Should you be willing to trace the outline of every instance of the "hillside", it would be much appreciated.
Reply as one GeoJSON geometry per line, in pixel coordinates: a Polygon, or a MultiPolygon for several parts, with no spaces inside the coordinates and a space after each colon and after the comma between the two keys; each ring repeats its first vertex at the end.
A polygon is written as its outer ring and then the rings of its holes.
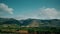
{"type": "Polygon", "coordinates": [[[47,20],[35,19],[28,19],[22,20],[18,20],[11,18],[0,18],[0,24],[18,24],[16,25],[26,26],[30,27],[31,25],[31,27],[33,26],[36,27],[34,26],[41,27],[60,27],[60,19],[53,19],[47,20]],[[35,22],[35,23],[34,24],[34,22],[35,22]]]}
{"type": "MultiPolygon", "coordinates": [[[[44,26],[48,27],[46,26],[51,27],[60,27],[60,19],[54,19],[46,20],[34,19],[27,19],[22,21],[20,20],[21,21],[23,26],[29,26],[34,25],[34,23],[35,21],[35,24],[38,24],[40,28],[41,27],[46,27],[44,26]]],[[[36,26],[36,25],[35,25],[35,26],[36,26]]]]}
{"type": "Polygon", "coordinates": [[[20,22],[18,20],[11,18],[0,18],[0,25],[5,24],[15,24],[20,25],[20,22]]]}

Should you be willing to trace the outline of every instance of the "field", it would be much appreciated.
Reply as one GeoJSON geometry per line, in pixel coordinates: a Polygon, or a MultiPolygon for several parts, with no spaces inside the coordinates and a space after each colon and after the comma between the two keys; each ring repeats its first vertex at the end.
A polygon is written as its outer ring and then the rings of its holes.
{"type": "Polygon", "coordinates": [[[43,27],[20,27],[12,26],[13,25],[7,27],[7,26],[2,27],[4,26],[1,26],[0,29],[0,34],[60,34],[59,31],[60,33],[60,28],[50,27],[45,27],[47,28],[43,27]]]}

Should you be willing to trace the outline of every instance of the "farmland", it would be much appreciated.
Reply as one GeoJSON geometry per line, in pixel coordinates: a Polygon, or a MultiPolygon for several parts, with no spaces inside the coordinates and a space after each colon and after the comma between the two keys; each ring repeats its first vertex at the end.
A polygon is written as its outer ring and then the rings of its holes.
{"type": "Polygon", "coordinates": [[[12,25],[7,27],[5,26],[4,28],[1,24],[2,27],[0,27],[0,34],[47,34],[45,33],[49,34],[53,34],[51,33],[57,34],[58,33],[59,34],[60,30],[60,28],[50,27],[45,27],[47,28],[41,27],[16,27],[15,24],[12,28],[12,25]]]}

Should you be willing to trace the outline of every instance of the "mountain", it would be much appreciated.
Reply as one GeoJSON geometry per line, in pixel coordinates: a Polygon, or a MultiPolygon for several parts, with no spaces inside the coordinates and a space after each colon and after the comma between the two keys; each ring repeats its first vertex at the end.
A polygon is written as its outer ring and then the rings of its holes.
{"type": "Polygon", "coordinates": [[[60,27],[60,19],[51,19],[47,20],[35,19],[28,19],[22,20],[18,20],[11,18],[0,18],[0,24],[15,24],[28,27],[60,27]]]}
{"type": "Polygon", "coordinates": [[[0,18],[0,24],[15,24],[20,25],[21,24],[18,20],[11,18],[0,18]]]}
{"type": "Polygon", "coordinates": [[[19,20],[22,26],[23,25],[25,26],[31,24],[33,20],[31,19],[27,19],[25,20],[19,20]]]}
{"type": "Polygon", "coordinates": [[[28,19],[24,20],[20,21],[22,20],[19,21],[22,22],[23,27],[24,26],[29,26],[27,27],[32,26],[33,26],[36,27],[34,26],[42,27],[46,27],[44,26],[48,27],[46,26],[51,27],[60,27],[60,19],[54,19],[46,20],[34,19],[28,19]],[[35,22],[35,23],[34,24],[34,22],[35,22]],[[39,25],[40,26],[38,26],[38,25],[39,25]]]}

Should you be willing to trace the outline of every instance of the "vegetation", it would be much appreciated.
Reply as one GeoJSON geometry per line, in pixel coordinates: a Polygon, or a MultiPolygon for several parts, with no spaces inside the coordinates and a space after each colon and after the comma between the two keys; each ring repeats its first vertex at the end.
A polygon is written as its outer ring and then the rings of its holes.
{"type": "Polygon", "coordinates": [[[7,26],[9,25],[6,26],[0,25],[1,26],[0,29],[0,33],[13,33],[11,34],[16,33],[17,34],[17,32],[15,31],[25,30],[29,32],[30,33],[37,32],[35,31],[42,32],[60,32],[60,28],[52,27],[45,27],[47,28],[41,27],[22,27],[15,25],[7,26]]]}
{"type": "Polygon", "coordinates": [[[0,19],[0,34],[1,32],[15,32],[16,33],[16,31],[20,31],[20,30],[26,30],[30,32],[35,32],[36,31],[42,32],[45,31],[45,32],[48,31],[48,32],[60,32],[60,27],[57,27],[57,26],[60,26],[60,20],[38,20],[38,19],[36,20],[36,19],[27,19],[27,20],[22,20],[23,21],[15,20],[15,19],[8,19],[6,20],[6,19],[0,19]],[[34,25],[35,26],[36,25],[37,26],[38,25],[38,27],[21,27],[21,26],[27,26],[28,25],[28,26],[33,26],[34,25]],[[21,22],[23,22],[22,25],[21,22]],[[48,25],[47,27],[46,25],[48,25]],[[50,27],[49,25],[51,25],[50,27]],[[54,26],[55,24],[56,26],[54,26]],[[38,23],[38,24],[37,24],[38,23]],[[52,25],[53,25],[53,26],[52,25]],[[54,27],[53,27],[54,26],[54,27]]]}

